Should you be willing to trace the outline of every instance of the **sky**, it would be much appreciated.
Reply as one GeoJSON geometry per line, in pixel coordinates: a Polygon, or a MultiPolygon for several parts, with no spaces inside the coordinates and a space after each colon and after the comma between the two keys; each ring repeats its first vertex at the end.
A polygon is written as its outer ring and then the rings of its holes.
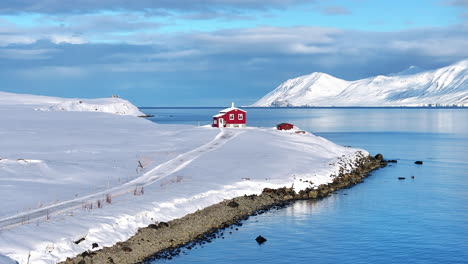
{"type": "Polygon", "coordinates": [[[224,106],[233,101],[240,105],[250,105],[288,79],[315,72],[323,72],[348,80],[355,80],[380,74],[384,75],[401,71],[413,65],[426,69],[435,69],[468,58],[468,0],[220,0],[1,0],[0,8],[0,91],[83,98],[107,97],[116,94],[140,106],[224,106]]]}

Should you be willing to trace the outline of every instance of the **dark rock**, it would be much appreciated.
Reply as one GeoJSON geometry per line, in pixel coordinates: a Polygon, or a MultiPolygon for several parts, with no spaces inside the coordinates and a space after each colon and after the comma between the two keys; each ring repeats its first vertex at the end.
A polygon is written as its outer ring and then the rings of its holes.
{"type": "Polygon", "coordinates": [[[274,193],[277,191],[274,189],[268,188],[264,188],[263,191],[263,193],[274,193]]]}
{"type": "Polygon", "coordinates": [[[76,241],[73,242],[76,244],[78,244],[85,240],[84,236],[83,238],[81,238],[76,241]]]}
{"type": "Polygon", "coordinates": [[[153,229],[158,229],[158,225],[154,224],[150,224],[148,227],[148,228],[153,229]]]}
{"type": "Polygon", "coordinates": [[[239,205],[236,201],[232,200],[226,205],[233,208],[235,208],[239,206],[239,205]]]}
{"type": "Polygon", "coordinates": [[[384,159],[382,154],[377,154],[375,157],[375,159],[380,160],[378,161],[383,161],[384,159]]]}
{"type": "Polygon", "coordinates": [[[130,247],[126,246],[123,246],[121,247],[122,251],[127,252],[132,252],[132,249],[130,247]]]}
{"type": "Polygon", "coordinates": [[[413,163],[421,165],[423,164],[423,161],[416,161],[413,163]]]}
{"type": "Polygon", "coordinates": [[[115,264],[114,260],[110,257],[108,257],[108,262],[111,264],[115,264]]]}
{"type": "Polygon", "coordinates": [[[92,243],[92,249],[99,247],[98,244],[99,243],[92,243]]]}
{"type": "Polygon", "coordinates": [[[414,177],[416,176],[411,176],[412,179],[416,178],[414,177]]]}
{"type": "Polygon", "coordinates": [[[86,264],[85,260],[82,260],[77,263],[79,264],[86,264]]]}
{"type": "Polygon", "coordinates": [[[161,222],[158,224],[158,228],[169,227],[169,224],[165,222],[161,222]]]}
{"type": "Polygon", "coordinates": [[[387,160],[388,163],[396,163],[399,161],[395,160],[387,160]]]}
{"type": "Polygon", "coordinates": [[[86,251],[81,254],[81,255],[83,258],[88,257],[92,255],[89,251],[86,251]]]}
{"type": "Polygon", "coordinates": [[[267,241],[267,239],[266,239],[260,235],[254,240],[256,240],[259,245],[260,245],[267,241]]]}
{"type": "Polygon", "coordinates": [[[399,180],[403,180],[407,178],[404,177],[398,177],[399,180]]]}

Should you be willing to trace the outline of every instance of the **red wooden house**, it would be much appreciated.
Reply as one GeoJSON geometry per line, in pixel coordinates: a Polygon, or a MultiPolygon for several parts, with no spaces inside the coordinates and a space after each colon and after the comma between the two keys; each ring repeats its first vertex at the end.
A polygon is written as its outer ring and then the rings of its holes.
{"type": "Polygon", "coordinates": [[[280,123],[282,124],[278,124],[277,127],[278,130],[290,130],[294,128],[294,125],[289,123],[280,123]]]}
{"type": "Polygon", "coordinates": [[[213,120],[212,127],[229,127],[233,128],[236,127],[241,128],[246,127],[246,111],[243,110],[238,108],[234,107],[234,103],[231,104],[233,105],[229,108],[224,109],[219,112],[219,114],[213,116],[213,120]]]}

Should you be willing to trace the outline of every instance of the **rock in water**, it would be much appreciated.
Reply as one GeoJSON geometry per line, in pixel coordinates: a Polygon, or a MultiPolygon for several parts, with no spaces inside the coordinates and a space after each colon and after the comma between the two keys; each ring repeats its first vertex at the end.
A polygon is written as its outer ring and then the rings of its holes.
{"type": "Polygon", "coordinates": [[[404,180],[406,178],[404,177],[398,177],[399,180],[404,180]]]}
{"type": "Polygon", "coordinates": [[[375,156],[375,160],[376,159],[380,161],[384,161],[382,160],[384,159],[382,154],[378,154],[375,156]]]}
{"type": "Polygon", "coordinates": [[[423,161],[416,161],[413,163],[421,165],[423,164],[423,161]]]}
{"type": "Polygon", "coordinates": [[[92,243],[92,249],[99,247],[98,246],[98,244],[96,243],[92,243]]]}
{"type": "Polygon", "coordinates": [[[260,245],[267,241],[267,239],[266,239],[260,235],[254,240],[256,240],[259,245],[260,245]]]}

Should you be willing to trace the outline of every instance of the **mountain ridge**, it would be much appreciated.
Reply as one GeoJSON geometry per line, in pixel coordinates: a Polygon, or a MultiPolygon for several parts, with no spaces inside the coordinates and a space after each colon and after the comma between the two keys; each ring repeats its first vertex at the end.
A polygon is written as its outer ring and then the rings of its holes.
{"type": "Polygon", "coordinates": [[[433,70],[423,70],[418,67],[411,67],[397,74],[379,75],[353,81],[342,80],[326,73],[316,72],[288,80],[283,83],[263,97],[251,106],[259,107],[316,106],[415,106],[468,106],[468,59],[466,59],[445,67],[433,70]]]}

